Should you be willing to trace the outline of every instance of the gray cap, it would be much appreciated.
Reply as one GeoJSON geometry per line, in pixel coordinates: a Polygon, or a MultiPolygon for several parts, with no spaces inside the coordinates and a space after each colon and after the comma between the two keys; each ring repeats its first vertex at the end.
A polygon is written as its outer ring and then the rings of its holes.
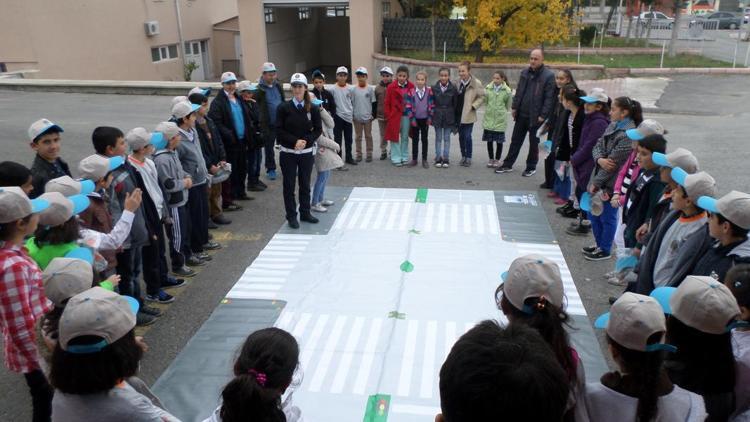
{"type": "Polygon", "coordinates": [[[732,191],[718,200],[708,196],[703,196],[698,199],[698,206],[707,211],[720,214],[729,221],[743,229],[750,230],[750,194],[737,191],[732,191]]]}
{"type": "Polygon", "coordinates": [[[177,125],[173,122],[161,122],[155,127],[155,132],[159,132],[164,134],[168,141],[179,134],[179,129],[177,125]]]}
{"type": "Polygon", "coordinates": [[[83,195],[75,195],[67,197],[58,192],[48,192],[38,197],[49,203],[49,207],[40,213],[39,224],[52,227],[60,225],[66,222],[72,217],[88,208],[90,202],[87,196],[83,195]]]}
{"type": "Polygon", "coordinates": [[[59,257],[51,260],[42,274],[45,295],[49,299],[58,307],[62,307],[65,301],[75,295],[91,288],[93,280],[93,272],[91,264],[81,259],[71,258],[59,257]]]}
{"type": "Polygon", "coordinates": [[[711,334],[722,334],[728,331],[731,325],[741,312],[736,299],[728,288],[723,284],[711,277],[690,275],[671,293],[669,300],[672,315],[685,324],[699,331],[711,334]]]}
{"type": "Polygon", "coordinates": [[[141,127],[137,127],[129,131],[125,136],[125,140],[129,146],[132,151],[137,151],[142,149],[151,143],[151,133],[146,130],[147,129],[141,127]]]}
{"type": "Polygon", "coordinates": [[[681,168],[689,174],[693,174],[699,171],[699,164],[697,158],[689,150],[682,148],[678,148],[670,153],[666,154],[655,152],[652,155],[653,162],[659,166],[672,168],[677,167],[681,168]]]}
{"type": "Polygon", "coordinates": [[[187,101],[182,101],[177,103],[172,106],[171,112],[173,116],[177,118],[181,118],[185,117],[199,109],[202,106],[195,104],[193,104],[186,100],[187,101]]]}
{"type": "Polygon", "coordinates": [[[70,196],[80,194],[88,194],[94,191],[95,185],[91,180],[82,180],[78,181],[66,175],[53,179],[46,183],[44,190],[46,192],[59,192],[66,196],[70,196]]]}
{"type": "Polygon", "coordinates": [[[694,174],[689,174],[684,170],[678,167],[674,167],[671,172],[671,176],[674,181],[684,188],[689,197],[696,201],[702,196],[715,196],[717,191],[715,179],[707,173],[702,171],[694,174]]]}
{"type": "Polygon", "coordinates": [[[177,97],[173,97],[171,101],[170,107],[174,107],[177,103],[184,102],[189,102],[189,100],[187,96],[175,96],[177,97]]]}
{"type": "Polygon", "coordinates": [[[666,319],[662,308],[655,298],[630,292],[626,292],[613,304],[609,312],[599,317],[595,322],[596,328],[604,328],[611,339],[627,349],[647,352],[668,349],[672,347],[662,343],[666,332],[666,319]],[[648,340],[656,333],[661,333],[661,339],[658,343],[649,344],[648,340]]]}
{"type": "Polygon", "coordinates": [[[22,219],[34,213],[38,213],[45,210],[49,207],[49,202],[42,198],[30,200],[24,191],[19,187],[14,186],[10,187],[0,187],[0,224],[8,223],[22,219]]]}
{"type": "Polygon", "coordinates": [[[124,164],[124,158],[120,156],[112,157],[106,157],[98,154],[94,154],[83,159],[79,164],[79,172],[81,176],[94,181],[97,182],[102,179],[111,171],[124,164]]]}
{"type": "Polygon", "coordinates": [[[529,309],[524,303],[527,299],[534,297],[543,298],[557,307],[562,308],[564,295],[563,283],[558,265],[552,261],[540,255],[532,254],[517,258],[512,262],[508,271],[502,274],[503,284],[503,294],[514,307],[526,313],[533,313],[533,309],[529,309]]]}

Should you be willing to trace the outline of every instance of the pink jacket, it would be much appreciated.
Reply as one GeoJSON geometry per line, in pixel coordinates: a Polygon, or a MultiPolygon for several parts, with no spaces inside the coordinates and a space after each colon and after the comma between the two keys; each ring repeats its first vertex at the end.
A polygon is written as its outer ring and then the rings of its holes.
{"type": "MultiPolygon", "coordinates": [[[[627,192],[623,192],[623,182],[627,174],[628,169],[636,158],[637,156],[637,151],[638,150],[634,149],[629,156],[623,167],[621,168],[615,183],[614,188],[614,193],[620,193],[620,206],[624,206],[626,202],[627,196],[627,192]]],[[[641,167],[637,164],[633,168],[633,172],[631,176],[631,185],[637,178],[641,167]]]]}

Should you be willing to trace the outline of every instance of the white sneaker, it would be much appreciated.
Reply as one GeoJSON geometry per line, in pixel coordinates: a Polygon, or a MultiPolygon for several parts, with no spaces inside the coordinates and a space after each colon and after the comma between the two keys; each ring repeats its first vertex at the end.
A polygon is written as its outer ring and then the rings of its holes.
{"type": "Polygon", "coordinates": [[[332,206],[335,204],[334,201],[330,200],[323,200],[320,204],[323,206],[327,207],[332,206]]]}
{"type": "Polygon", "coordinates": [[[318,203],[319,204],[316,204],[311,207],[311,211],[317,212],[319,213],[323,213],[328,211],[322,204],[318,203]]]}

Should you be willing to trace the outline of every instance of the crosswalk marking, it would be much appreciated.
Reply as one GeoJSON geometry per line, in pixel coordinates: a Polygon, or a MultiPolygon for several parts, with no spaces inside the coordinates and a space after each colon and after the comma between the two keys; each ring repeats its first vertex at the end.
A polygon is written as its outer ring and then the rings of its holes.
{"type": "Polygon", "coordinates": [[[396,220],[401,204],[399,203],[394,203],[387,221],[386,226],[386,230],[393,230],[395,225],[396,220]]]}
{"type": "Polygon", "coordinates": [[[320,391],[335,351],[344,326],[348,317],[339,315],[336,319],[333,329],[327,342],[322,356],[318,364],[310,384],[309,390],[315,392],[320,391]]]}
{"type": "Polygon", "coordinates": [[[425,350],[422,368],[422,374],[420,390],[420,398],[431,398],[434,380],[435,353],[436,351],[437,321],[429,321],[427,324],[425,342],[425,350]]]}
{"type": "Polygon", "coordinates": [[[414,364],[415,354],[419,324],[418,320],[409,320],[406,335],[406,346],[402,356],[401,368],[397,392],[398,396],[409,396],[410,392],[412,373],[414,364]]]}
{"type": "Polygon", "coordinates": [[[356,317],[344,349],[344,354],[339,362],[338,367],[331,389],[331,393],[342,393],[354,355],[364,324],[365,318],[361,317],[356,317]]]}
{"type": "Polygon", "coordinates": [[[567,304],[565,311],[571,315],[587,315],[581,298],[566,262],[561,250],[559,246],[555,244],[538,244],[518,243],[516,246],[520,256],[531,254],[538,254],[558,264],[561,273],[567,304]]]}
{"type": "Polygon", "coordinates": [[[301,362],[303,363],[303,367],[305,368],[309,367],[310,360],[314,351],[317,347],[318,342],[328,321],[329,315],[323,313],[318,319],[309,338],[307,340],[301,355],[301,362]]]}
{"type": "Polygon", "coordinates": [[[372,320],[372,321],[368,335],[367,342],[363,351],[362,359],[353,390],[354,393],[360,395],[364,394],[372,367],[375,356],[375,351],[380,338],[383,320],[379,318],[377,318],[372,320]]]}

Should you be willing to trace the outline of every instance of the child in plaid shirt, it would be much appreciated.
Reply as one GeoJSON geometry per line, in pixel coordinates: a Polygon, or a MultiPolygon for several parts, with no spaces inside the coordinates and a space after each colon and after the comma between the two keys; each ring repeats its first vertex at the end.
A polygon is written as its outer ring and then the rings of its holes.
{"type": "Polygon", "coordinates": [[[33,410],[33,421],[49,421],[51,417],[51,403],[53,391],[40,367],[36,338],[35,325],[38,319],[53,308],[52,303],[44,295],[41,271],[22,246],[25,237],[35,232],[38,222],[37,213],[48,207],[48,203],[43,200],[30,200],[20,187],[1,187],[0,192],[0,326],[4,340],[4,359],[6,367],[11,371],[24,374],[32,396],[33,410]]]}

